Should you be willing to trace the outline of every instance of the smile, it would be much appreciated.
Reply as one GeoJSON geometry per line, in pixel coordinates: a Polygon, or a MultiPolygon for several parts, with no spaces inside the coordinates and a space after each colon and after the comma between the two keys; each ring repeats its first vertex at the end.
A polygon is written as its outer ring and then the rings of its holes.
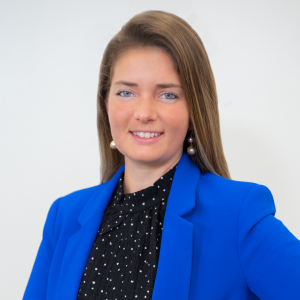
{"type": "Polygon", "coordinates": [[[133,131],[135,132],[130,131],[130,133],[133,138],[138,144],[145,145],[151,145],[161,140],[164,135],[164,134],[162,131],[161,133],[157,132],[141,132],[133,131]]]}
{"type": "Polygon", "coordinates": [[[133,134],[142,138],[150,138],[158,136],[162,134],[162,133],[146,132],[132,132],[133,134]]]}

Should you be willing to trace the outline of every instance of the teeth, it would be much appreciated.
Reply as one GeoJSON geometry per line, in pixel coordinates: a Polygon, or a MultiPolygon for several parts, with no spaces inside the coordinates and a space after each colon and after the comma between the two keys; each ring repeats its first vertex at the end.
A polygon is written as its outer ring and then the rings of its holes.
{"type": "Polygon", "coordinates": [[[161,135],[161,133],[141,132],[133,132],[133,134],[143,138],[148,138],[161,135]]]}

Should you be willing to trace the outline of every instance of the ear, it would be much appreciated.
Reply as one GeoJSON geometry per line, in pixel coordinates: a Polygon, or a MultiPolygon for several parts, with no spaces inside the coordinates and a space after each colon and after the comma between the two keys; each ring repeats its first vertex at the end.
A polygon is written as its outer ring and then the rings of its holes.
{"type": "Polygon", "coordinates": [[[188,130],[189,128],[189,130],[193,130],[194,128],[193,129],[193,125],[190,119],[189,124],[188,130]]]}

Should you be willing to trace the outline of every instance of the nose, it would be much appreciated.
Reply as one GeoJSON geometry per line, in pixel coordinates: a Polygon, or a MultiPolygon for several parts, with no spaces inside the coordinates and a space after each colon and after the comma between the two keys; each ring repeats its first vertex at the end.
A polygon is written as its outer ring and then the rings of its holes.
{"type": "Polygon", "coordinates": [[[141,122],[146,123],[150,121],[154,120],[157,118],[157,114],[155,102],[152,96],[148,95],[144,95],[146,96],[141,96],[136,102],[136,104],[134,108],[134,115],[135,119],[140,121],[141,122]]]}

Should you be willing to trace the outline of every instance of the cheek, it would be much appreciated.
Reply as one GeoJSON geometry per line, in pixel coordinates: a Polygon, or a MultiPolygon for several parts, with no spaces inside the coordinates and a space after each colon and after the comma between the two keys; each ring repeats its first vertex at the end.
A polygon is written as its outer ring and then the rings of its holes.
{"type": "Polygon", "coordinates": [[[115,130],[119,130],[123,129],[123,130],[127,128],[127,125],[129,121],[131,113],[130,113],[129,109],[118,103],[111,103],[109,108],[109,112],[108,117],[109,115],[110,124],[112,132],[115,130]]]}
{"type": "Polygon", "coordinates": [[[165,117],[168,121],[171,130],[178,132],[176,133],[181,135],[183,134],[185,135],[188,129],[189,121],[189,116],[187,108],[183,105],[181,105],[168,112],[165,116],[165,117]]]}

